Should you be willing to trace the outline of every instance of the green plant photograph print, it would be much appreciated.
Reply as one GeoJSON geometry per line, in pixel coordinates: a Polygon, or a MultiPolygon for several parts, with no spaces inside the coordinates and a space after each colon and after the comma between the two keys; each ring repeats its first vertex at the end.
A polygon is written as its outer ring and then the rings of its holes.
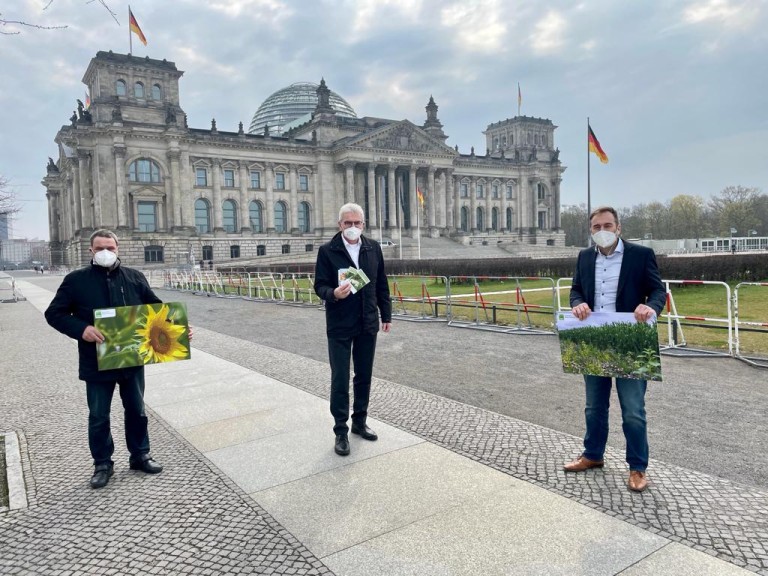
{"type": "Polygon", "coordinates": [[[586,320],[580,321],[571,312],[557,312],[557,324],[564,372],[568,373],[662,381],[662,376],[656,323],[637,323],[632,313],[591,313],[586,320]]]}
{"type": "Polygon", "coordinates": [[[97,358],[99,371],[191,359],[187,311],[184,303],[172,302],[173,303],[151,304],[99,309],[94,311],[94,326],[105,336],[105,341],[97,346],[97,358]]]}

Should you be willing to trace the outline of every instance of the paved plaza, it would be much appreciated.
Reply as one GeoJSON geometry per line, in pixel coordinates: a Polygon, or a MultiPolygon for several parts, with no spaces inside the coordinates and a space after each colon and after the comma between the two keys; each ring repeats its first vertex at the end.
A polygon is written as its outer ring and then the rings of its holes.
{"type": "Polygon", "coordinates": [[[147,367],[147,400],[153,456],[166,467],[159,477],[128,471],[118,399],[114,402],[115,475],[105,489],[91,490],[84,387],[76,378],[76,343],[48,328],[42,315],[61,278],[33,277],[17,281],[26,301],[0,305],[3,385],[0,389],[0,431],[17,437],[27,506],[0,512],[0,574],[148,574],[525,575],[621,574],[626,575],[768,574],[768,495],[764,463],[766,373],[733,360],[664,358],[665,382],[648,394],[651,445],[650,488],[640,495],[627,491],[619,415],[612,413],[611,441],[605,469],[566,476],[561,463],[579,453],[581,399],[577,377],[561,374],[552,337],[521,337],[397,321],[392,334],[380,336],[371,406],[371,424],[381,439],[371,444],[351,435],[352,455],[344,459],[333,454],[332,420],[327,405],[329,370],[324,355],[323,315],[316,308],[282,306],[158,291],[162,299],[186,301],[195,330],[192,361],[147,367]],[[731,387],[720,396],[704,385],[709,381],[731,387]]]}

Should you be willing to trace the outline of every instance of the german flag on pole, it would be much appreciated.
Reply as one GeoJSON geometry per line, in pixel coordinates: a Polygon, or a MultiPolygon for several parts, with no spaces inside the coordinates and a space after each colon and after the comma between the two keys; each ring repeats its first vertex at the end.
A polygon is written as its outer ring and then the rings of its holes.
{"type": "Polygon", "coordinates": [[[598,140],[594,134],[590,126],[588,126],[588,143],[589,151],[594,153],[599,159],[603,163],[608,163],[608,158],[601,146],[598,140]]]}
{"type": "Polygon", "coordinates": [[[420,189],[420,188],[417,187],[417,197],[419,202],[422,207],[424,206],[425,202],[424,196],[420,189]]]}
{"type": "Polygon", "coordinates": [[[129,7],[129,24],[131,32],[135,33],[143,45],[147,46],[147,41],[137,21],[129,7]]]}

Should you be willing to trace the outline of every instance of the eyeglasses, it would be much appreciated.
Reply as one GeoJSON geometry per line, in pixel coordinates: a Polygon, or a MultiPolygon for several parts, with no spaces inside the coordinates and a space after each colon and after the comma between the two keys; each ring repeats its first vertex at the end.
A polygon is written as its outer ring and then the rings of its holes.
{"type": "Polygon", "coordinates": [[[347,228],[354,226],[357,227],[361,227],[364,223],[363,221],[358,220],[356,221],[344,221],[343,220],[342,225],[347,228]]]}

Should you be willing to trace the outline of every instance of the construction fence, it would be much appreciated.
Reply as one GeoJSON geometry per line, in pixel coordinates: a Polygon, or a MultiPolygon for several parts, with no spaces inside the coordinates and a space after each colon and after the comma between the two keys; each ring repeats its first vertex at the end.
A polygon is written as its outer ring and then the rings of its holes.
{"type": "MultiPolygon", "coordinates": [[[[555,335],[557,311],[569,310],[570,278],[503,276],[457,276],[391,275],[389,279],[394,319],[422,322],[443,322],[452,327],[492,331],[511,334],[555,335]]],[[[734,357],[757,367],[768,367],[768,283],[742,282],[733,288],[725,282],[693,280],[663,280],[667,293],[666,306],[658,320],[660,350],[663,354],[682,356],[734,357]]],[[[314,292],[312,274],[249,273],[190,270],[186,271],[154,271],[149,275],[152,286],[217,297],[242,299],[292,305],[322,307],[323,303],[314,292]]]]}

